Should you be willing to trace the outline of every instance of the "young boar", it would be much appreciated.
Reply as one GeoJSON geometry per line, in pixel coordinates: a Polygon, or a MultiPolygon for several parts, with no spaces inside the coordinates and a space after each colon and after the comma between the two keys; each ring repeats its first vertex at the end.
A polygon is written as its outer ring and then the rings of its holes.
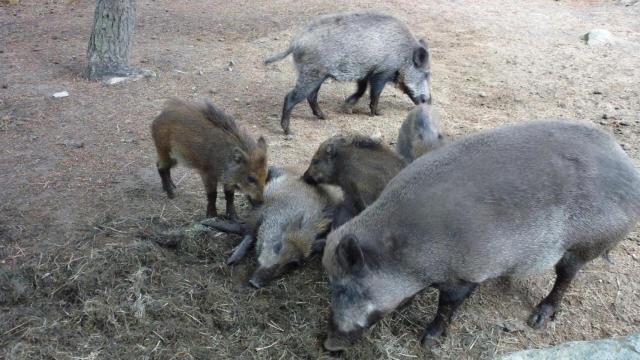
{"type": "Polygon", "coordinates": [[[267,144],[261,136],[256,143],[244,130],[238,127],[234,119],[217,108],[209,102],[202,104],[193,104],[174,99],[167,102],[162,112],[152,123],[151,129],[158,156],[157,166],[163,187],[169,198],[173,198],[175,186],[171,178],[170,169],[179,163],[197,170],[201,175],[207,195],[207,217],[217,217],[216,204],[218,182],[222,182],[226,203],[226,215],[231,219],[235,219],[234,194],[236,189],[247,195],[250,201],[255,204],[262,203],[264,186],[267,175],[267,144]]]}
{"type": "Polygon", "coordinates": [[[309,23],[304,29],[294,36],[288,49],[272,56],[264,62],[268,64],[278,61],[293,53],[293,59],[298,72],[298,78],[295,88],[285,96],[281,120],[281,125],[285,133],[289,133],[290,115],[294,106],[306,98],[314,115],[321,119],[326,117],[318,106],[317,96],[322,83],[329,78],[341,81],[357,81],[357,91],[346,99],[345,106],[348,111],[354,106],[370,84],[370,111],[372,116],[379,115],[378,106],[379,97],[386,83],[391,81],[397,84],[410,98],[416,104],[432,101],[428,83],[430,74],[428,46],[424,40],[417,40],[404,23],[393,17],[385,14],[369,11],[357,11],[340,13],[318,17],[309,23]]]}
{"type": "Polygon", "coordinates": [[[323,187],[315,187],[307,184],[299,177],[287,172],[273,171],[273,177],[266,185],[264,193],[264,204],[255,210],[246,229],[239,229],[218,223],[209,225],[218,229],[244,233],[244,239],[234,251],[227,264],[238,263],[255,241],[258,258],[258,266],[248,282],[256,288],[263,287],[293,267],[300,266],[314,253],[322,250],[324,246],[324,238],[330,227],[333,208],[341,201],[341,195],[336,190],[323,187]]]}
{"type": "Polygon", "coordinates": [[[354,134],[346,136],[337,135],[325,140],[319,147],[314,155],[308,168],[302,177],[308,184],[329,184],[339,186],[344,192],[344,202],[335,215],[339,218],[334,219],[333,228],[337,227],[362,211],[366,207],[374,202],[387,184],[406,164],[394,151],[382,144],[382,141],[358,134],[354,134]]]}
{"type": "Polygon", "coordinates": [[[422,104],[417,106],[410,112],[400,128],[395,150],[409,163],[425,153],[444,145],[446,140],[440,132],[437,117],[433,116],[431,106],[426,104],[422,104]]]}
{"type": "Polygon", "coordinates": [[[481,282],[500,276],[534,274],[554,266],[557,276],[553,289],[536,307],[528,322],[532,327],[539,328],[554,317],[563,296],[577,272],[583,265],[608,251],[634,228],[640,218],[640,174],[631,160],[610,135],[590,126],[574,123],[547,121],[508,126],[470,136],[417,159],[397,175],[388,185],[375,203],[328,236],[323,258],[323,265],[328,275],[332,293],[329,335],[324,344],[328,350],[343,350],[379,319],[429,285],[439,288],[439,303],[436,316],[423,333],[422,344],[445,333],[454,312],[481,282]]]}

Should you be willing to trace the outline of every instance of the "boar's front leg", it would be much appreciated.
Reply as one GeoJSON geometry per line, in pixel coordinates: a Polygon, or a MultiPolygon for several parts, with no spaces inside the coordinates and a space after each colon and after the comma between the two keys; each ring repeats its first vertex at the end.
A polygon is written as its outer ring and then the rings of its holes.
{"type": "Polygon", "coordinates": [[[387,82],[391,81],[395,75],[392,73],[378,73],[371,76],[369,80],[370,84],[370,116],[382,115],[378,108],[378,104],[380,96],[387,82]]]}
{"type": "Polygon", "coordinates": [[[217,180],[214,176],[204,173],[203,172],[202,179],[204,184],[207,197],[207,218],[217,217],[216,201],[217,197],[217,180]]]}
{"type": "Polygon", "coordinates": [[[235,192],[233,187],[225,184],[224,187],[224,193],[226,204],[226,215],[229,220],[233,221],[237,221],[238,219],[235,209],[234,199],[235,197],[235,192]]]}
{"type": "MultiPolygon", "coordinates": [[[[589,260],[582,257],[590,251],[579,251],[575,252],[567,251],[555,267],[557,277],[553,287],[548,296],[539,303],[529,319],[528,324],[532,327],[538,329],[542,327],[548,319],[553,319],[560,302],[571,282],[579,270],[589,260]]],[[[588,257],[595,258],[597,255],[588,257]]]]}
{"type": "Polygon", "coordinates": [[[357,81],[357,88],[356,92],[349,96],[345,101],[343,108],[344,112],[351,114],[354,106],[364,94],[366,90],[368,83],[368,78],[365,78],[357,81]]]}
{"type": "Polygon", "coordinates": [[[427,346],[430,341],[439,337],[445,335],[452,318],[456,311],[466,298],[470,296],[478,284],[464,281],[457,281],[459,282],[443,283],[434,285],[439,291],[439,302],[437,312],[435,317],[429,325],[425,329],[421,339],[422,346],[427,346]]]}
{"type": "Polygon", "coordinates": [[[255,237],[251,234],[246,234],[240,244],[234,248],[232,254],[227,261],[227,265],[233,265],[237,263],[246,256],[247,253],[255,242],[255,237]]]}

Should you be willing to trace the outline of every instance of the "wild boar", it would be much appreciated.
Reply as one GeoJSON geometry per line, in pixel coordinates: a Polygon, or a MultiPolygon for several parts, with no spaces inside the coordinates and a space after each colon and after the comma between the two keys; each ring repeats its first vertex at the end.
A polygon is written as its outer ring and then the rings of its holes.
{"type": "Polygon", "coordinates": [[[169,198],[173,198],[175,186],[171,178],[170,169],[179,163],[197,170],[201,175],[207,195],[207,217],[217,217],[216,202],[218,181],[222,182],[226,203],[226,215],[231,219],[237,218],[234,203],[234,194],[236,189],[246,194],[253,203],[258,204],[263,201],[263,191],[267,175],[267,143],[261,136],[257,142],[236,124],[235,120],[208,101],[203,104],[194,104],[174,99],[167,102],[161,114],[155,118],[151,126],[151,130],[158,156],[157,167],[163,187],[169,198]]]}
{"type": "Polygon", "coordinates": [[[344,194],[344,201],[341,207],[336,212],[332,227],[337,227],[362,211],[367,206],[374,202],[387,184],[406,164],[394,151],[383,144],[381,140],[358,134],[336,135],[324,141],[314,154],[310,164],[302,177],[306,182],[313,185],[320,184],[329,184],[339,186],[344,194]]]}
{"type": "Polygon", "coordinates": [[[305,183],[301,178],[287,171],[274,169],[272,178],[267,182],[264,192],[264,203],[253,211],[248,220],[246,225],[230,224],[218,221],[205,224],[220,230],[244,235],[242,242],[235,248],[227,263],[234,264],[241,260],[255,242],[258,264],[248,283],[257,288],[262,287],[291,269],[300,266],[315,253],[322,251],[325,241],[325,235],[329,231],[334,208],[342,199],[341,193],[336,189],[322,186],[315,187],[305,183]]]}
{"type": "Polygon", "coordinates": [[[395,150],[409,163],[418,157],[445,144],[446,140],[443,134],[440,133],[438,121],[437,117],[433,115],[431,105],[423,104],[417,106],[410,112],[400,128],[395,150]]]}
{"type": "Polygon", "coordinates": [[[390,182],[378,199],[358,216],[328,235],[323,257],[323,265],[328,275],[332,295],[328,337],[323,345],[330,350],[343,350],[379,319],[429,285],[439,288],[438,313],[422,334],[423,345],[444,334],[455,311],[480,283],[499,276],[535,274],[554,266],[557,277],[552,290],[535,308],[529,320],[531,327],[540,328],[554,316],[564,294],[580,267],[611,249],[635,227],[640,217],[640,175],[633,162],[609,134],[587,125],[557,121],[543,121],[507,126],[463,138],[411,163],[390,182]]]}
{"type": "Polygon", "coordinates": [[[423,40],[417,40],[405,24],[392,16],[372,11],[354,11],[321,16],[313,20],[301,31],[294,36],[288,49],[265,60],[266,65],[283,59],[292,53],[298,76],[296,86],[285,98],[282,112],[281,125],[285,133],[289,133],[291,112],[294,106],[306,98],[315,116],[321,119],[326,118],[318,104],[317,96],[322,83],[329,78],[341,81],[357,81],[357,91],[346,99],[345,106],[348,112],[356,104],[370,84],[370,116],[379,115],[378,104],[380,95],[387,82],[394,82],[416,104],[432,101],[429,87],[430,73],[428,44],[423,40]]]}

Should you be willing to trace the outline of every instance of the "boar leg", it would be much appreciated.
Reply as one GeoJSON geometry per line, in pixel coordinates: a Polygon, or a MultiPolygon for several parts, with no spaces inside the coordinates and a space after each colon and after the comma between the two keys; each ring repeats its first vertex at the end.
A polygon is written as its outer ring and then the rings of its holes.
{"type": "Polygon", "coordinates": [[[217,197],[217,180],[211,176],[204,174],[203,173],[202,177],[206,192],[207,196],[207,217],[209,218],[217,216],[216,201],[217,197]]]}
{"type": "Polygon", "coordinates": [[[251,234],[246,234],[240,244],[236,246],[233,250],[232,254],[227,260],[226,265],[234,265],[238,263],[242,259],[246,256],[247,253],[254,244],[255,242],[255,237],[251,234]]]}
{"type": "Polygon", "coordinates": [[[233,221],[237,221],[238,219],[235,209],[234,200],[235,191],[234,191],[233,187],[226,185],[224,187],[224,193],[226,204],[226,214],[228,219],[233,221]]]}
{"type": "Polygon", "coordinates": [[[387,82],[393,79],[394,75],[387,73],[379,73],[371,76],[369,80],[370,86],[370,116],[381,115],[381,113],[378,109],[378,104],[380,96],[387,82]]]}
{"type": "Polygon", "coordinates": [[[168,198],[172,199],[175,195],[174,196],[174,191],[176,187],[171,178],[170,169],[176,165],[176,161],[172,159],[167,156],[167,160],[163,161],[158,161],[156,165],[157,165],[158,172],[161,179],[163,189],[167,194],[168,198]]]}
{"type": "Polygon", "coordinates": [[[301,75],[298,79],[297,83],[294,89],[285,96],[283,107],[281,121],[281,125],[286,135],[290,133],[290,118],[293,107],[300,102],[311,95],[312,92],[319,87],[326,78],[325,76],[320,78],[316,77],[303,76],[301,75]]]}
{"type": "Polygon", "coordinates": [[[317,98],[319,90],[321,86],[321,83],[316,89],[311,92],[311,93],[307,98],[309,104],[311,109],[312,109],[313,114],[320,119],[326,119],[326,117],[320,108],[318,102],[317,98]]]}
{"type": "Polygon", "coordinates": [[[455,312],[468,296],[469,297],[478,284],[464,281],[445,283],[434,286],[439,289],[439,302],[436,315],[432,321],[425,329],[421,339],[422,346],[426,346],[430,340],[434,339],[446,334],[447,329],[455,312]]]}
{"type": "Polygon", "coordinates": [[[368,83],[368,78],[357,81],[357,88],[356,92],[349,96],[345,101],[344,107],[344,111],[348,113],[352,113],[352,109],[359,100],[364,94],[366,90],[368,83]]]}
{"type": "MultiPolygon", "coordinates": [[[[557,309],[561,300],[569,286],[572,280],[583,265],[591,259],[584,259],[584,256],[590,251],[576,251],[578,252],[567,251],[560,261],[556,264],[555,268],[557,277],[553,287],[551,291],[546,298],[541,301],[536,307],[529,319],[528,324],[532,327],[538,329],[542,327],[550,319],[554,319],[557,309]]],[[[591,257],[589,258],[594,258],[598,255],[591,257]]]]}

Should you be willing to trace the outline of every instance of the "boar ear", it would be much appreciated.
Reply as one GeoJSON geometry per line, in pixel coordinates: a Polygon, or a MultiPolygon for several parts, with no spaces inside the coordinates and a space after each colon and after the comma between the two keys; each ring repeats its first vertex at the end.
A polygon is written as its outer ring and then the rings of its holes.
{"type": "Polygon", "coordinates": [[[415,66],[419,68],[424,68],[428,60],[428,53],[425,47],[421,46],[419,46],[414,50],[413,55],[413,61],[415,66]]]}
{"type": "Polygon", "coordinates": [[[343,268],[352,272],[356,272],[362,269],[364,264],[364,260],[363,253],[358,241],[355,237],[351,235],[347,235],[346,237],[342,238],[336,250],[337,254],[337,259],[339,263],[343,268]]]}
{"type": "Polygon", "coordinates": [[[244,151],[238,147],[235,147],[233,151],[233,159],[237,164],[241,164],[246,162],[246,155],[244,151]]]}

